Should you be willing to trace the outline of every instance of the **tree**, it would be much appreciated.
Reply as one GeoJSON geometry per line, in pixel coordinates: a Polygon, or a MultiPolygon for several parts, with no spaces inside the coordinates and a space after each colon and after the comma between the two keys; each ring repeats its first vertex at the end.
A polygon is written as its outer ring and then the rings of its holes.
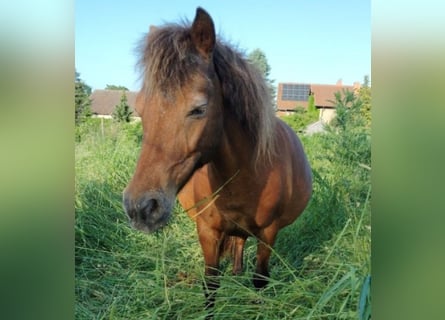
{"type": "Polygon", "coordinates": [[[308,99],[308,106],[307,111],[310,113],[316,113],[317,111],[315,104],[315,98],[313,93],[310,93],[308,99]]]}
{"type": "MultiPolygon", "coordinates": [[[[334,102],[336,110],[336,116],[331,123],[326,127],[329,134],[326,139],[326,148],[330,148],[331,152],[325,156],[328,161],[334,161],[338,164],[342,165],[346,170],[358,171],[357,175],[370,173],[368,171],[371,166],[371,141],[370,128],[366,126],[366,120],[362,111],[363,103],[359,96],[348,90],[342,90],[342,92],[336,92],[334,102]],[[368,169],[363,171],[363,167],[368,169]]],[[[351,176],[356,175],[351,173],[351,176]]]]}
{"type": "Polygon", "coordinates": [[[107,84],[105,89],[108,90],[114,90],[129,91],[129,89],[124,86],[116,85],[111,85],[107,84]]]}
{"type": "Polygon", "coordinates": [[[128,106],[127,98],[124,90],[122,93],[120,100],[120,104],[116,105],[112,115],[113,119],[118,122],[130,122],[132,112],[129,105],[128,106]]]}
{"type": "Polygon", "coordinates": [[[274,80],[269,79],[271,68],[267,61],[267,59],[265,53],[260,49],[258,48],[254,50],[248,55],[248,60],[257,67],[262,74],[264,79],[266,82],[269,88],[272,101],[271,101],[273,106],[275,107],[276,89],[274,84],[274,80]]]}
{"type": "Polygon", "coordinates": [[[89,97],[91,93],[91,88],[80,79],[80,75],[76,70],[75,75],[75,125],[79,124],[92,115],[91,106],[91,101],[89,97]]]}
{"type": "Polygon", "coordinates": [[[369,76],[365,74],[363,84],[358,93],[360,100],[361,98],[362,104],[362,110],[361,110],[366,121],[366,122],[365,126],[370,127],[371,123],[371,89],[369,83],[369,76]]]}
{"type": "Polygon", "coordinates": [[[346,126],[350,125],[358,127],[362,127],[364,120],[362,116],[361,117],[362,102],[352,91],[343,89],[342,92],[339,91],[334,94],[335,100],[331,101],[335,106],[336,111],[336,115],[331,124],[332,126],[340,129],[346,132],[346,126]]]}
{"type": "Polygon", "coordinates": [[[369,75],[365,75],[364,78],[363,87],[367,87],[366,88],[370,87],[369,82],[370,84],[369,75]]]}

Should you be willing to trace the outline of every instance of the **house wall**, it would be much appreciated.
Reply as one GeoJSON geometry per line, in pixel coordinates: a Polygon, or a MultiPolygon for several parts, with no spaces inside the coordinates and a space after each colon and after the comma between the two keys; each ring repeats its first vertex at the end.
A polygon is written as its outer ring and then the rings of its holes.
{"type": "Polygon", "coordinates": [[[279,117],[286,116],[290,115],[294,113],[293,111],[283,110],[281,110],[277,109],[276,113],[276,117],[277,116],[279,117]]]}
{"type": "MultiPolygon", "coordinates": [[[[92,118],[98,118],[109,119],[113,119],[113,116],[111,115],[102,115],[94,114],[93,113],[92,118]]],[[[141,121],[141,117],[137,115],[135,116],[131,115],[130,117],[131,121],[141,121]]]]}
{"type": "Polygon", "coordinates": [[[335,116],[335,109],[333,108],[321,108],[320,111],[320,115],[319,117],[322,122],[322,123],[326,124],[330,123],[335,116]]]}

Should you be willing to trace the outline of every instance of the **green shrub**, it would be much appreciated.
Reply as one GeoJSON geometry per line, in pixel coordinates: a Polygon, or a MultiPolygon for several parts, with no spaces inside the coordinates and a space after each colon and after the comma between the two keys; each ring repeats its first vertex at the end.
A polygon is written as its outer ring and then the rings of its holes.
{"type": "Polygon", "coordinates": [[[131,121],[131,116],[133,112],[132,112],[130,107],[127,101],[127,99],[125,91],[122,91],[122,93],[119,104],[115,106],[115,108],[112,114],[113,119],[117,122],[122,122],[127,123],[131,121]]]}
{"type": "Polygon", "coordinates": [[[319,118],[319,114],[317,110],[313,111],[310,111],[302,107],[296,107],[294,113],[290,115],[281,117],[281,119],[289,125],[295,132],[300,133],[304,132],[305,128],[310,124],[316,122],[319,118]]]}

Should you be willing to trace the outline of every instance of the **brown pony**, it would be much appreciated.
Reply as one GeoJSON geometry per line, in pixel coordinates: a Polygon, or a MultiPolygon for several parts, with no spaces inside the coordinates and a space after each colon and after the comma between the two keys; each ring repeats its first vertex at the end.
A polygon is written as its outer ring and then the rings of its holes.
{"type": "Polygon", "coordinates": [[[168,222],[177,194],[182,205],[196,222],[199,239],[203,252],[205,264],[207,306],[212,307],[214,303],[214,293],[219,284],[216,278],[220,258],[225,249],[229,249],[234,257],[233,274],[241,273],[243,266],[243,249],[247,237],[253,236],[258,239],[256,269],[253,281],[256,288],[263,288],[267,283],[269,257],[278,231],[293,222],[305,208],[311,196],[311,170],[299,139],[287,125],[276,117],[272,108],[268,88],[261,74],[233,48],[216,39],[213,21],[207,12],[199,7],[192,25],[166,25],[160,28],[152,27],[144,40],[140,62],[143,72],[143,86],[137,98],[137,111],[142,116],[143,139],[141,152],[134,175],[123,195],[123,204],[133,226],[141,231],[152,232],[162,227],[168,222]]]}

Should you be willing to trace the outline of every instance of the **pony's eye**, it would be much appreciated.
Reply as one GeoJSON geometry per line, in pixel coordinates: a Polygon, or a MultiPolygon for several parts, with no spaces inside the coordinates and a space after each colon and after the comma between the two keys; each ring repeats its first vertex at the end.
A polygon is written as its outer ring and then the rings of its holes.
{"type": "Polygon", "coordinates": [[[205,104],[195,107],[190,111],[189,110],[188,117],[196,118],[199,118],[205,115],[207,108],[207,104],[205,104]]]}

